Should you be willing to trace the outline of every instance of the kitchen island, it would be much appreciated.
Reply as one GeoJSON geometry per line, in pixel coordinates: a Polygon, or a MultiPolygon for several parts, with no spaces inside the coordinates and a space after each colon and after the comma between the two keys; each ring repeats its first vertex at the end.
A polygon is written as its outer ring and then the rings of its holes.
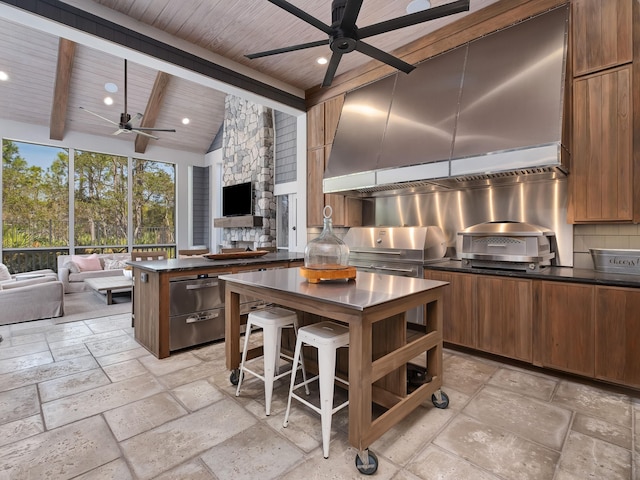
{"type": "MultiPolygon", "coordinates": [[[[274,269],[302,265],[304,261],[304,255],[300,253],[276,252],[253,258],[230,258],[215,260],[202,257],[192,257],[184,259],[172,259],[149,261],[131,261],[127,264],[133,267],[133,318],[136,340],[159,359],[170,356],[171,332],[171,300],[170,287],[173,282],[186,278],[204,279],[211,278],[212,282],[218,275],[255,270],[274,269]]],[[[219,316],[220,328],[224,331],[223,320],[224,316],[223,309],[224,292],[221,284],[219,298],[219,310],[211,314],[219,316]]],[[[185,321],[192,322],[190,326],[195,329],[203,327],[199,317],[195,316],[185,321]]],[[[193,309],[196,314],[198,307],[194,305],[193,309]]],[[[188,337],[190,332],[185,332],[183,336],[188,337]]]]}
{"type": "Polygon", "coordinates": [[[368,453],[368,446],[422,403],[431,398],[435,405],[444,408],[449,401],[440,390],[442,383],[442,294],[446,282],[362,272],[358,272],[356,280],[309,284],[301,275],[299,267],[220,276],[225,282],[225,302],[226,366],[232,372],[232,382],[240,363],[240,295],[246,295],[267,300],[290,309],[345,323],[349,326],[348,378],[349,384],[349,443],[358,450],[359,467],[369,468],[377,460],[368,453]],[[426,369],[426,382],[411,391],[407,385],[407,364],[420,361],[426,369]],[[425,304],[425,325],[407,324],[404,312],[425,304]],[[373,403],[386,409],[381,415],[374,413],[373,403]]]}

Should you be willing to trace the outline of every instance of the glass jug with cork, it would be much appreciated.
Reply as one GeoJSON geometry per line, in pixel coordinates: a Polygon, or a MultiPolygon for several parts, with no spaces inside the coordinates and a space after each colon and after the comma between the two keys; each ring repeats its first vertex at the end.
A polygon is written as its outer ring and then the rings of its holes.
{"type": "Polygon", "coordinates": [[[304,260],[305,264],[301,271],[302,275],[311,283],[317,283],[321,281],[348,279],[355,279],[355,267],[350,267],[348,263],[349,257],[349,247],[339,237],[334,234],[332,222],[332,208],[328,205],[324,207],[323,214],[324,218],[323,229],[320,235],[308,243],[305,248],[304,260]]]}

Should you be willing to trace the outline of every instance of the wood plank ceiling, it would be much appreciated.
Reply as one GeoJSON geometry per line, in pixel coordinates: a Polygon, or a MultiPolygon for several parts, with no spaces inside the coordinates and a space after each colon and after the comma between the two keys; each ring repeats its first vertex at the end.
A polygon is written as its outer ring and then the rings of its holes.
{"type": "MultiPolygon", "coordinates": [[[[118,127],[79,109],[83,107],[117,123],[124,108],[122,59],[79,44],[59,40],[56,36],[0,19],[0,70],[7,71],[13,80],[0,84],[0,118],[49,127],[52,139],[63,139],[70,132],[110,136],[118,127]],[[114,102],[110,107],[104,104],[106,82],[115,83],[120,90],[112,95],[114,102]]],[[[325,68],[315,62],[318,56],[330,57],[329,47],[325,46],[252,60],[245,58],[244,54],[324,39],[324,33],[265,0],[86,0],[70,4],[95,12],[101,9],[117,17],[122,15],[177,38],[191,43],[302,90],[316,89],[323,77],[325,68]]],[[[135,141],[135,152],[144,152],[149,144],[205,154],[223,121],[225,94],[181,78],[164,74],[128,61],[128,109],[131,116],[144,111],[143,125],[176,129],[178,133],[158,133],[160,141],[130,134],[119,135],[135,141]],[[185,127],[180,121],[185,116],[192,122],[185,127]]],[[[463,13],[369,38],[367,42],[386,51],[391,52],[467,14],[463,13]]],[[[357,22],[360,27],[404,15],[409,0],[365,0],[357,22]]],[[[331,0],[289,0],[293,4],[326,23],[331,24],[331,0]]],[[[337,76],[376,62],[357,52],[342,57],[337,76]]],[[[471,13],[490,5],[498,0],[471,0],[471,13]]],[[[433,7],[444,4],[452,0],[432,0],[433,7]]]]}

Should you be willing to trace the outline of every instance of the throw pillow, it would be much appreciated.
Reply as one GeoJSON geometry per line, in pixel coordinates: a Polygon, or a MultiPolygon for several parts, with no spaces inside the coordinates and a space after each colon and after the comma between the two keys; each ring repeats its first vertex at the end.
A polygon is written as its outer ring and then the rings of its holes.
{"type": "Polygon", "coordinates": [[[69,260],[64,263],[63,267],[69,269],[70,273],[79,273],[80,271],[77,264],[74,262],[70,260],[69,260]]]}
{"type": "Polygon", "coordinates": [[[11,275],[8,269],[5,264],[0,263],[0,281],[9,280],[11,280],[11,275]]]}
{"type": "Polygon", "coordinates": [[[91,271],[97,271],[102,270],[102,266],[99,257],[95,253],[86,257],[74,255],[72,255],[71,259],[79,268],[80,272],[91,271]]]}
{"type": "Polygon", "coordinates": [[[105,258],[104,261],[104,269],[107,270],[114,270],[123,269],[127,266],[124,260],[111,259],[105,258]]]}

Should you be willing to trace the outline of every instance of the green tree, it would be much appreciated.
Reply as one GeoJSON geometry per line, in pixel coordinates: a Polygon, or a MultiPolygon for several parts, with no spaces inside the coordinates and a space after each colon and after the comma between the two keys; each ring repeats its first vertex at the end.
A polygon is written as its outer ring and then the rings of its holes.
{"type": "Polygon", "coordinates": [[[127,245],[127,158],[93,152],[77,151],[75,158],[75,237],[77,245],[127,245]]]}

